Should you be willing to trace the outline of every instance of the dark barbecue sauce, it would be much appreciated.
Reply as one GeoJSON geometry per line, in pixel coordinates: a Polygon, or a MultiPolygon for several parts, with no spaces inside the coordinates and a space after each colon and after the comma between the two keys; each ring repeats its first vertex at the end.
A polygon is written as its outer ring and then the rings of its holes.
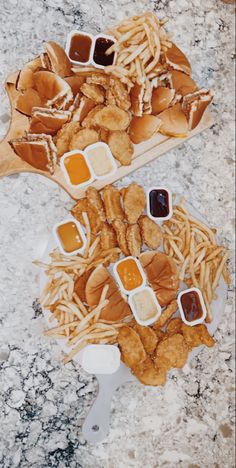
{"type": "Polygon", "coordinates": [[[70,45],[69,54],[70,59],[76,61],[84,63],[88,62],[89,60],[90,53],[92,42],[91,38],[89,36],[81,34],[77,34],[73,36],[72,36],[70,45]]]}
{"type": "Polygon", "coordinates": [[[168,216],[170,211],[169,204],[169,195],[167,191],[163,189],[154,189],[150,191],[149,196],[150,212],[153,217],[158,218],[163,218],[168,216]]]}
{"type": "Polygon", "coordinates": [[[96,64],[104,66],[108,66],[113,64],[114,58],[114,53],[109,54],[111,55],[106,55],[106,51],[115,43],[110,39],[109,39],[102,37],[100,37],[96,39],[94,53],[93,59],[96,64]]]}
{"type": "Polygon", "coordinates": [[[199,296],[197,292],[195,291],[191,291],[184,294],[181,297],[181,303],[186,320],[190,322],[194,321],[202,317],[203,313],[203,312],[199,296]]]}

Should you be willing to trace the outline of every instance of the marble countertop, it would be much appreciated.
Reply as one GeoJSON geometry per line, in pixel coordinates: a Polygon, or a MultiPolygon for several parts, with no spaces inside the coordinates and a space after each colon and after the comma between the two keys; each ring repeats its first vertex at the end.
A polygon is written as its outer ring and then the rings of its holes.
{"type": "MultiPolygon", "coordinates": [[[[188,366],[173,375],[164,388],[148,388],[136,383],[128,384],[116,391],[112,403],[111,425],[109,437],[97,446],[86,443],[81,432],[81,426],[97,393],[96,379],[86,374],[75,364],[64,366],[59,346],[43,336],[44,320],[34,302],[39,295],[38,272],[31,262],[41,254],[53,224],[64,216],[73,203],[66,193],[45,178],[35,175],[16,175],[0,180],[0,467],[45,468],[51,467],[90,468],[123,468],[140,467],[233,468],[234,371],[233,367],[234,333],[233,286],[229,292],[224,317],[215,335],[218,344],[212,349],[206,349],[188,366]]],[[[187,199],[218,229],[219,239],[231,249],[233,261],[234,236],[233,201],[234,112],[233,107],[233,21],[234,6],[225,4],[219,0],[162,0],[158,2],[150,0],[92,0],[88,2],[72,0],[1,0],[0,51],[0,77],[2,82],[9,73],[14,71],[42,50],[42,41],[52,39],[64,43],[67,32],[73,28],[83,28],[95,33],[127,16],[146,9],[153,9],[162,17],[168,15],[171,20],[169,26],[174,38],[187,54],[193,64],[193,73],[198,82],[215,90],[215,99],[212,107],[215,123],[212,128],[122,180],[123,185],[134,179],[144,185],[163,184],[170,186],[178,194],[184,193],[187,199]]],[[[4,135],[10,120],[8,99],[1,87],[0,135],[4,135]]]]}

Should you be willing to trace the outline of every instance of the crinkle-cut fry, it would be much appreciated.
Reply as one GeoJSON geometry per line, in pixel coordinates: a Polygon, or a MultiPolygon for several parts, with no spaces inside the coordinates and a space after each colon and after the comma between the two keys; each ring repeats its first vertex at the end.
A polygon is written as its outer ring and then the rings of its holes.
{"type": "Polygon", "coordinates": [[[83,340],[85,341],[82,341],[74,348],[73,349],[64,359],[64,364],[66,364],[71,361],[76,354],[87,345],[87,341],[83,340]]]}
{"type": "Polygon", "coordinates": [[[166,308],[162,313],[159,319],[158,319],[156,323],[154,323],[153,328],[158,329],[162,328],[177,310],[178,309],[178,305],[176,300],[173,300],[166,308]]]}
{"type": "Polygon", "coordinates": [[[88,312],[86,308],[83,303],[79,297],[77,293],[74,292],[73,294],[73,298],[76,303],[79,307],[80,310],[84,317],[85,316],[86,316],[88,312]]]}
{"type": "Polygon", "coordinates": [[[229,252],[227,250],[223,256],[221,260],[217,270],[215,276],[212,286],[213,293],[214,292],[215,292],[216,287],[217,288],[221,274],[222,274],[224,267],[227,261],[229,256],[229,252]]]}

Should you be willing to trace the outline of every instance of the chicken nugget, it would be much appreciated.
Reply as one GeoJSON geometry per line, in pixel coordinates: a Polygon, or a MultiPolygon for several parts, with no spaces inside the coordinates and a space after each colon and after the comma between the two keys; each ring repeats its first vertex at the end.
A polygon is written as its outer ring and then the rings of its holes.
{"type": "Polygon", "coordinates": [[[126,236],[127,226],[123,221],[119,219],[115,219],[112,223],[112,225],[114,229],[116,234],[117,240],[119,247],[125,256],[129,256],[130,254],[128,247],[126,236]]]}
{"type": "Polygon", "coordinates": [[[55,138],[55,142],[57,149],[57,154],[59,158],[64,154],[69,151],[69,145],[72,138],[74,134],[81,130],[81,127],[79,122],[72,121],[70,122],[65,124],[57,133],[57,134],[55,138]]]}
{"type": "Polygon", "coordinates": [[[155,221],[151,219],[146,215],[142,215],[139,219],[138,222],[140,227],[142,240],[150,249],[154,250],[160,247],[162,240],[162,232],[160,227],[155,221]]]}
{"type": "Polygon", "coordinates": [[[116,106],[116,101],[115,97],[111,88],[108,88],[106,91],[106,105],[109,106],[116,106]]]}
{"type": "Polygon", "coordinates": [[[127,219],[130,224],[133,224],[137,222],[139,217],[143,212],[146,206],[146,199],[145,192],[142,186],[138,185],[136,182],[132,182],[126,189],[125,194],[124,192],[123,202],[125,214],[127,219]]]}
{"type": "Polygon", "coordinates": [[[126,233],[126,237],[128,248],[129,251],[132,256],[134,256],[138,257],[140,255],[142,243],[140,232],[140,230],[138,224],[132,224],[127,227],[126,233]]]}
{"type": "Polygon", "coordinates": [[[134,330],[138,333],[145,349],[146,353],[151,355],[154,353],[158,340],[158,339],[154,331],[151,327],[145,326],[141,326],[140,324],[136,323],[135,323],[134,327],[133,325],[134,330]]]}
{"type": "Polygon", "coordinates": [[[176,300],[173,300],[166,308],[162,313],[159,319],[154,323],[153,328],[158,329],[162,328],[177,310],[178,309],[178,305],[176,300]]]}
{"type": "Polygon", "coordinates": [[[120,194],[118,189],[111,185],[107,185],[106,187],[105,185],[103,192],[103,196],[107,221],[111,222],[116,219],[124,219],[124,213],[121,206],[120,194]]]}
{"type": "Polygon", "coordinates": [[[175,317],[177,318],[172,318],[167,325],[166,330],[166,331],[168,334],[177,333],[182,333],[182,325],[183,323],[181,318],[179,317],[175,317]]]}
{"type": "Polygon", "coordinates": [[[186,343],[190,350],[195,347],[197,347],[203,344],[204,344],[209,347],[212,347],[215,343],[214,339],[211,336],[208,331],[206,326],[202,324],[201,325],[197,325],[192,327],[182,322],[182,328],[181,326],[182,333],[186,343]]]}
{"type": "Polygon", "coordinates": [[[146,353],[140,338],[137,332],[128,326],[120,327],[117,341],[121,351],[121,359],[128,367],[132,368],[141,362],[146,358],[146,353]]]}
{"type": "Polygon", "coordinates": [[[188,355],[189,350],[184,338],[181,334],[177,333],[168,337],[157,344],[155,355],[155,364],[157,367],[160,366],[159,359],[160,357],[160,362],[164,359],[166,362],[169,361],[169,368],[182,368],[187,361],[188,355]]]}
{"type": "Polygon", "coordinates": [[[105,223],[101,231],[101,244],[102,250],[108,250],[112,248],[114,248],[118,246],[116,235],[116,234],[112,226],[107,223],[105,223]]]}
{"type": "Polygon", "coordinates": [[[82,213],[85,212],[87,213],[89,221],[92,234],[98,234],[101,230],[103,225],[103,221],[97,216],[97,212],[96,211],[88,202],[87,198],[85,198],[78,200],[78,201],[74,207],[72,208],[71,213],[82,225],[84,225],[84,221],[82,213]]]}
{"type": "Polygon", "coordinates": [[[113,76],[111,76],[110,81],[110,85],[112,88],[112,92],[115,99],[115,101],[118,107],[126,111],[131,107],[131,100],[126,86],[121,81],[121,80],[113,76]]]}
{"type": "Polygon", "coordinates": [[[95,118],[95,122],[98,126],[110,131],[124,130],[129,126],[130,120],[129,114],[123,110],[116,106],[107,105],[106,107],[96,114],[95,118]]]}
{"type": "Polygon", "coordinates": [[[133,144],[130,139],[128,134],[124,131],[118,131],[114,132],[111,132],[108,138],[108,144],[114,157],[122,164],[120,165],[130,165],[131,163],[132,157],[134,153],[134,148],[133,144]]]}
{"type": "Polygon", "coordinates": [[[100,105],[95,106],[87,115],[82,122],[82,124],[81,124],[83,128],[91,128],[97,130],[99,129],[99,127],[95,125],[94,121],[94,117],[98,111],[100,111],[104,106],[100,104],[100,105]]]}
{"type": "Polygon", "coordinates": [[[70,142],[69,147],[70,151],[79,149],[82,150],[86,148],[88,146],[97,142],[98,142],[99,138],[99,137],[98,133],[94,130],[92,129],[86,128],[79,131],[75,134],[73,136],[70,142]]]}
{"type": "Polygon", "coordinates": [[[138,379],[139,381],[145,385],[154,386],[161,386],[165,384],[166,382],[166,371],[162,368],[156,368],[151,358],[149,356],[143,361],[138,363],[132,370],[134,374],[138,379]]]}
{"type": "Polygon", "coordinates": [[[165,332],[160,329],[153,328],[153,330],[156,335],[158,342],[160,342],[163,338],[164,340],[165,334],[165,332]]]}
{"type": "Polygon", "coordinates": [[[109,131],[102,128],[100,130],[100,140],[103,142],[108,144],[108,140],[110,132],[109,131]]]}
{"type": "Polygon", "coordinates": [[[110,76],[103,73],[96,73],[96,72],[92,74],[87,76],[86,81],[89,84],[94,84],[99,85],[106,89],[109,87],[110,81],[110,76]]]}
{"type": "Polygon", "coordinates": [[[87,97],[93,101],[97,104],[101,104],[104,102],[105,98],[105,93],[104,89],[100,86],[96,84],[93,84],[83,83],[80,89],[81,92],[87,97]]]}

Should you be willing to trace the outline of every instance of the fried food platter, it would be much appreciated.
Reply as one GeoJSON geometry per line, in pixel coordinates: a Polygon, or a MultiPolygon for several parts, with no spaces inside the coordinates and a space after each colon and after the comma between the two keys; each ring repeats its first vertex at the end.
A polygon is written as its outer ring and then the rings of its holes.
{"type": "MultiPolygon", "coordinates": [[[[0,144],[0,177],[8,176],[13,174],[25,172],[32,173],[36,173],[46,177],[52,180],[65,190],[73,199],[78,199],[84,196],[85,190],[84,188],[78,190],[71,187],[67,184],[60,167],[57,167],[53,175],[37,169],[32,166],[18,157],[9,145],[8,140],[20,137],[24,132],[28,118],[15,110],[15,104],[19,93],[15,88],[14,80],[16,80],[18,73],[8,77],[5,84],[5,88],[9,97],[11,108],[11,124],[7,134],[4,139],[0,144]]],[[[187,137],[179,139],[158,134],[149,140],[145,142],[135,145],[135,151],[131,166],[119,166],[115,174],[105,180],[99,180],[92,183],[99,190],[109,183],[113,183],[146,164],[161,156],[165,153],[181,145],[186,141],[194,136],[211,127],[213,123],[212,113],[207,110],[197,128],[191,131],[187,137]]]]}
{"type": "MultiPolygon", "coordinates": [[[[138,382],[137,378],[125,364],[121,361],[120,368],[114,374],[108,375],[96,374],[99,386],[98,394],[94,403],[83,425],[83,432],[84,436],[89,442],[96,443],[104,439],[109,434],[109,426],[112,397],[116,389],[128,382],[138,382]]],[[[227,297],[227,285],[221,276],[216,292],[216,297],[211,304],[211,309],[213,318],[212,323],[206,323],[209,333],[213,336],[223,316],[227,297]]],[[[49,253],[56,247],[55,238],[51,234],[41,260],[44,262],[50,261],[49,253]]],[[[200,213],[189,203],[185,203],[185,205],[191,215],[201,222],[207,225],[206,221],[200,213]]],[[[203,344],[193,349],[189,354],[187,363],[190,364],[193,358],[197,356],[204,348],[203,344]]],[[[50,313],[47,309],[43,308],[43,312],[48,329],[54,327],[56,322],[50,320],[50,313]]],[[[48,280],[48,278],[43,270],[40,271],[40,292],[42,292],[48,280]]],[[[69,353],[68,348],[66,345],[66,339],[59,339],[58,344],[64,353],[69,353]]],[[[83,349],[73,357],[74,361],[81,365],[83,354],[83,349]]],[[[179,316],[178,310],[173,316],[179,316]]],[[[184,283],[181,283],[181,289],[184,288],[184,283]]],[[[176,200],[178,203],[179,196],[176,200]]],[[[169,375],[171,377],[172,370],[169,375]]]]}

